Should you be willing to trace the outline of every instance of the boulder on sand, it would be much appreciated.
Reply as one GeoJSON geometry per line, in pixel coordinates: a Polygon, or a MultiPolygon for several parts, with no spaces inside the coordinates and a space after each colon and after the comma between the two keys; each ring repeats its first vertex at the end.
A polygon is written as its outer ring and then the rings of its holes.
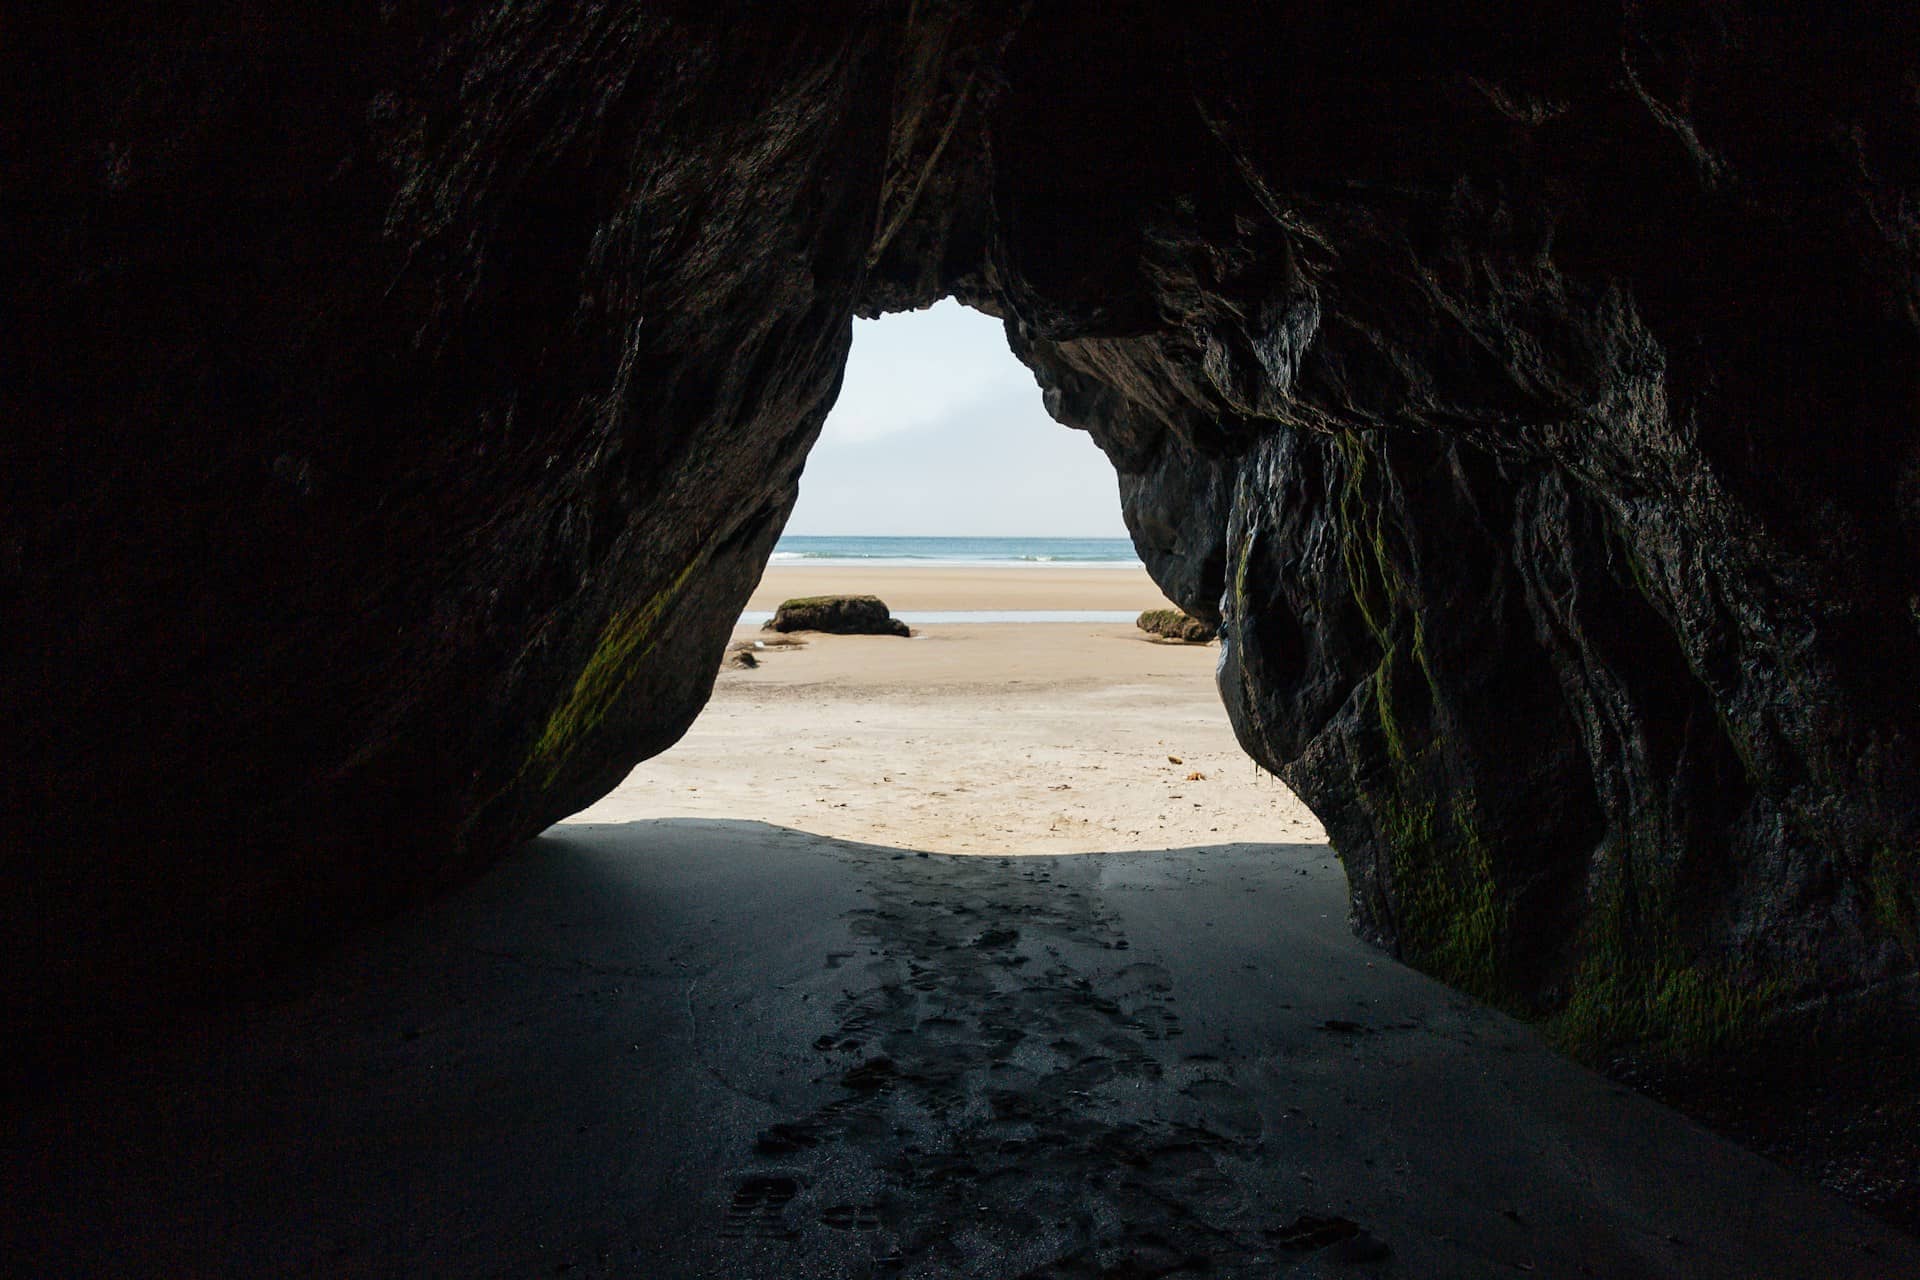
{"type": "Polygon", "coordinates": [[[868,595],[839,595],[789,599],[780,605],[773,618],[763,624],[763,629],[779,632],[810,631],[845,634],[911,635],[907,624],[892,617],[888,606],[876,597],[868,595]]]}
{"type": "Polygon", "coordinates": [[[1215,638],[1216,629],[1204,622],[1188,615],[1179,609],[1168,608],[1149,610],[1141,613],[1136,621],[1138,627],[1152,635],[1171,640],[1193,643],[1205,643],[1215,638]]]}

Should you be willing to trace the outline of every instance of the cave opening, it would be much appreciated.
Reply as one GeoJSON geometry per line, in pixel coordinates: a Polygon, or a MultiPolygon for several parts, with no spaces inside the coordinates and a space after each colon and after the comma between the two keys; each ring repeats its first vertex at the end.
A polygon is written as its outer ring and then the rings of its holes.
{"type": "MultiPolygon", "coordinates": [[[[0,508],[0,1016],[34,1096],[0,1136],[0,1254],[37,1273],[840,1275],[1920,1275],[1920,1219],[1920,804],[1920,416],[1912,6],[1643,6],[796,4],[281,6],[244,2],[202,14],[138,5],[16,23],[6,210],[10,336],[0,508]],[[788,752],[882,766],[763,820],[741,808],[571,821],[693,725],[792,507],[845,358],[851,320],[953,294],[998,315],[1054,415],[1099,442],[1153,581],[1221,634],[1218,687],[1239,742],[1323,818],[1351,880],[1316,845],[1152,847],[1033,861],[946,857],[900,831],[913,806],[884,771],[974,691],[932,704],[924,669],[895,674],[893,722],[782,690],[828,643],[718,673],[738,739],[707,776],[774,793],[788,752]]],[[[1124,695],[1084,683],[1089,660],[1057,643],[1027,646],[1089,713],[1074,736],[1140,766],[1096,807],[1195,805],[1195,756],[1150,670],[1124,695]]],[[[1006,678],[974,721],[985,849],[1095,786],[1023,738],[1035,697],[1006,678]]],[[[938,480],[1004,446],[1008,481],[1053,432],[953,454],[938,480]]],[[[878,638],[847,637],[842,664],[869,687],[889,678],[878,638]]]]}
{"type": "Polygon", "coordinates": [[[1212,627],[1181,614],[1144,570],[1123,521],[1114,466],[1088,435],[1049,418],[1033,373],[1010,352],[1002,320],[948,299],[923,309],[857,320],[837,399],[808,455],[795,508],[733,633],[713,695],[679,743],[641,764],[610,794],[564,822],[575,826],[627,820],[751,820],[826,837],[884,843],[912,852],[1004,855],[1325,844],[1325,831],[1282,781],[1255,765],[1238,745],[1213,680],[1219,650],[1212,627]],[[819,617],[785,630],[793,602],[869,596],[910,636],[860,634],[874,619],[819,617]]]}
{"type": "MultiPolygon", "coordinates": [[[[1013,542],[1030,539],[1107,544],[1065,550],[1073,558],[1099,562],[1132,557],[1123,523],[1113,467],[1086,432],[1064,428],[1047,415],[1033,373],[1010,352],[1001,320],[948,298],[924,309],[853,320],[852,343],[836,400],[808,456],[796,505],[784,528],[784,538],[932,537],[1013,542]]],[[[1004,548],[1010,563],[1039,563],[1033,551],[1004,548]]],[[[773,552],[776,564],[793,554],[783,547],[773,552]]],[[[978,559],[993,549],[975,545],[978,559]]]]}

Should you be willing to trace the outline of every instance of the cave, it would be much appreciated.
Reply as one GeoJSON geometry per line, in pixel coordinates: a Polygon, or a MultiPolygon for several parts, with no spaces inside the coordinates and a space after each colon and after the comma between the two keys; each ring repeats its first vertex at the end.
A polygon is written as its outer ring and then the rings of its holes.
{"type": "MultiPolygon", "coordinates": [[[[6,52],[7,426],[0,444],[2,970],[13,1092],[32,1100],[136,1038],[177,1044],[187,1012],[289,971],[475,879],[677,740],[707,699],[726,639],[793,506],[800,469],[835,396],[854,320],[955,299],[999,319],[1057,421],[1088,432],[1114,466],[1135,547],[1168,598],[1221,630],[1220,692],[1244,750],[1312,806],[1340,855],[1357,939],[1911,1228],[1914,1002],[1920,947],[1920,580],[1919,12],[1892,6],[1775,7],[1732,0],[1531,6],[1023,5],[987,0],[589,5],[467,0],[308,13],[246,1],[182,12],[135,4],[21,17],[6,52]]],[[[763,1178],[742,1214],[791,1193],[763,1178]]]]}

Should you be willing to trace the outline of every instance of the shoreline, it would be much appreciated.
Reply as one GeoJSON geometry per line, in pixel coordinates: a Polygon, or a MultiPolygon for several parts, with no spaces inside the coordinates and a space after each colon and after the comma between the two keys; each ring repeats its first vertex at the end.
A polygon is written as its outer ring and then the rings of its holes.
{"type": "MultiPolygon", "coordinates": [[[[900,610],[891,610],[891,616],[916,628],[938,625],[1014,624],[1102,624],[1135,623],[1138,614],[1131,610],[900,610]]],[[[776,615],[771,611],[749,611],[741,616],[735,628],[755,629],[776,615]]]]}
{"type": "Polygon", "coordinates": [[[984,570],[998,569],[1019,570],[1144,570],[1144,562],[1137,560],[1086,560],[1039,557],[1027,559],[976,559],[899,556],[895,557],[843,557],[804,555],[776,552],[768,562],[770,567],[787,568],[921,568],[930,569],[953,568],[984,570]]]}
{"type": "Polygon", "coordinates": [[[977,567],[960,564],[796,563],[770,563],[743,610],[748,613],[772,612],[784,599],[817,595],[848,594],[876,595],[896,612],[1027,611],[1139,611],[1168,607],[1168,602],[1142,566],[1039,563],[977,567]]]}

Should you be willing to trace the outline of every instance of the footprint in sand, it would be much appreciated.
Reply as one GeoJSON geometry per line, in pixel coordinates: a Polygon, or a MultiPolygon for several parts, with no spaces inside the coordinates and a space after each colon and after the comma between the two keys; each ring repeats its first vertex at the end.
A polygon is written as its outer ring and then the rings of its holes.
{"type": "Polygon", "coordinates": [[[823,1210],[819,1216],[820,1223],[834,1229],[850,1231],[877,1231],[881,1225],[877,1207],[869,1205],[836,1205],[823,1210]]]}
{"type": "Polygon", "coordinates": [[[1216,1128],[1231,1139],[1247,1139],[1258,1135],[1264,1127],[1259,1111],[1243,1091],[1228,1081],[1215,1078],[1205,1078],[1191,1082],[1182,1088],[1179,1094],[1200,1106],[1206,1127],[1216,1128]]]}
{"type": "Polygon", "coordinates": [[[785,1209],[798,1193],[799,1185],[795,1179],[781,1175],[763,1175],[746,1178],[739,1183],[725,1212],[720,1236],[729,1239],[790,1239],[796,1233],[784,1222],[785,1209]]]}
{"type": "Polygon", "coordinates": [[[1137,1030],[1149,1041],[1175,1039],[1183,1034],[1183,1029],[1177,1015],[1163,1005],[1151,1004],[1136,1009],[1122,1025],[1131,1030],[1137,1030]]]}

